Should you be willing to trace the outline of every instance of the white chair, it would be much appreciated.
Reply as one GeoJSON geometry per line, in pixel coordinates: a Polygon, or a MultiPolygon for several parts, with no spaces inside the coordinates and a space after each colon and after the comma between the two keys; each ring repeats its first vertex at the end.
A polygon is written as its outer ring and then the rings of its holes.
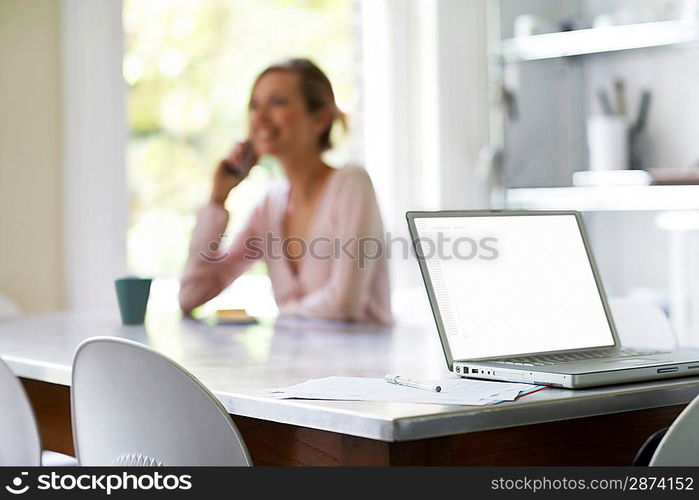
{"type": "Polygon", "coordinates": [[[650,461],[650,466],[699,466],[699,397],[696,397],[682,412],[675,420],[664,435],[650,461]]]}
{"type": "Polygon", "coordinates": [[[247,466],[252,464],[247,448],[228,412],[213,394],[191,374],[175,362],[139,343],[117,338],[98,337],[84,341],[77,349],[73,363],[71,399],[75,452],[81,465],[158,466],[247,466]]]}
{"type": "Polygon", "coordinates": [[[664,350],[672,350],[676,345],[676,339],[670,321],[660,308],[649,302],[628,298],[610,298],[609,303],[612,314],[622,346],[627,347],[648,348],[664,350]]]}
{"type": "Polygon", "coordinates": [[[0,407],[0,466],[36,466],[40,465],[59,466],[66,466],[77,465],[76,460],[70,456],[50,451],[43,451],[36,421],[31,405],[19,380],[1,358],[0,360],[0,399],[2,403],[0,407]]]}

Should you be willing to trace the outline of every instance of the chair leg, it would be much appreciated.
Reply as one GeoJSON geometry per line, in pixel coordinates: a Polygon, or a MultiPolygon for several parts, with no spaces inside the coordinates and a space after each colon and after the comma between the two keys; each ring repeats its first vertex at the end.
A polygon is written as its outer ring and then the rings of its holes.
{"type": "Polygon", "coordinates": [[[657,431],[648,438],[646,440],[640,448],[631,465],[634,466],[648,466],[652,457],[656,450],[660,442],[669,428],[665,428],[657,431]]]}

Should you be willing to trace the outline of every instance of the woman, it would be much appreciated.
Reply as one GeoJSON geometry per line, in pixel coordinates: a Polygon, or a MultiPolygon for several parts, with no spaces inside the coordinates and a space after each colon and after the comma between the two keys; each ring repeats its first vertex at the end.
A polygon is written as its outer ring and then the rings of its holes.
{"type": "Polygon", "coordinates": [[[342,116],[336,105],[331,85],[324,73],[307,59],[291,59],[267,68],[258,77],[253,87],[249,109],[249,140],[236,144],[229,156],[220,162],[215,173],[210,201],[199,213],[180,290],[180,305],[185,313],[213,298],[261,257],[266,261],[276,301],[282,314],[333,320],[387,324],[391,323],[388,271],[385,255],[383,227],[374,191],[367,173],[359,167],[332,168],[323,162],[320,154],[331,147],[330,134],[333,122],[342,116]],[[267,154],[277,157],[287,178],[271,188],[227,250],[219,251],[218,244],[228,222],[228,212],[223,208],[228,195],[242,180],[259,155],[267,154]]]}

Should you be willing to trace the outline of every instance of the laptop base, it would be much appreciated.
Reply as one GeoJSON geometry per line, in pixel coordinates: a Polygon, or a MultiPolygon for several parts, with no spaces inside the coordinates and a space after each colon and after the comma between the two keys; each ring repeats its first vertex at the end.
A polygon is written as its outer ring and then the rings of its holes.
{"type": "Polygon", "coordinates": [[[500,381],[519,382],[565,388],[575,389],[634,382],[693,376],[699,376],[699,352],[695,350],[677,350],[667,354],[646,357],[604,361],[605,369],[600,369],[600,363],[574,362],[544,367],[530,367],[513,369],[510,365],[496,361],[482,362],[454,361],[454,373],[463,377],[500,381]]]}

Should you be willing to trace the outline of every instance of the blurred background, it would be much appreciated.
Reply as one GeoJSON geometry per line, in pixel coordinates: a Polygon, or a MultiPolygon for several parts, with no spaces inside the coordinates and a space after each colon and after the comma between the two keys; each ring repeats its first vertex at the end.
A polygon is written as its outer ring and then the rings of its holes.
{"type": "MultiPolygon", "coordinates": [[[[699,74],[699,2],[695,0],[198,0],[32,0],[0,0],[0,295],[23,311],[114,307],[112,279],[127,274],[157,277],[149,308],[175,310],[177,289],[197,209],[206,199],[214,166],[237,139],[245,137],[247,101],[254,76],[272,61],[289,56],[310,57],[326,71],[334,85],[340,107],[349,115],[349,131],[338,133],[327,160],[336,165],[364,164],[374,181],[389,237],[395,312],[400,321],[430,324],[431,316],[416,264],[406,254],[404,212],[409,209],[504,208],[583,210],[607,293],[655,303],[671,315],[676,330],[699,331],[699,140],[699,99],[692,88],[699,74]]],[[[254,314],[275,314],[264,264],[258,264],[209,306],[246,308],[254,314]]],[[[228,207],[234,207],[229,234],[234,233],[280,169],[267,159],[232,195],[228,207]]]]}

